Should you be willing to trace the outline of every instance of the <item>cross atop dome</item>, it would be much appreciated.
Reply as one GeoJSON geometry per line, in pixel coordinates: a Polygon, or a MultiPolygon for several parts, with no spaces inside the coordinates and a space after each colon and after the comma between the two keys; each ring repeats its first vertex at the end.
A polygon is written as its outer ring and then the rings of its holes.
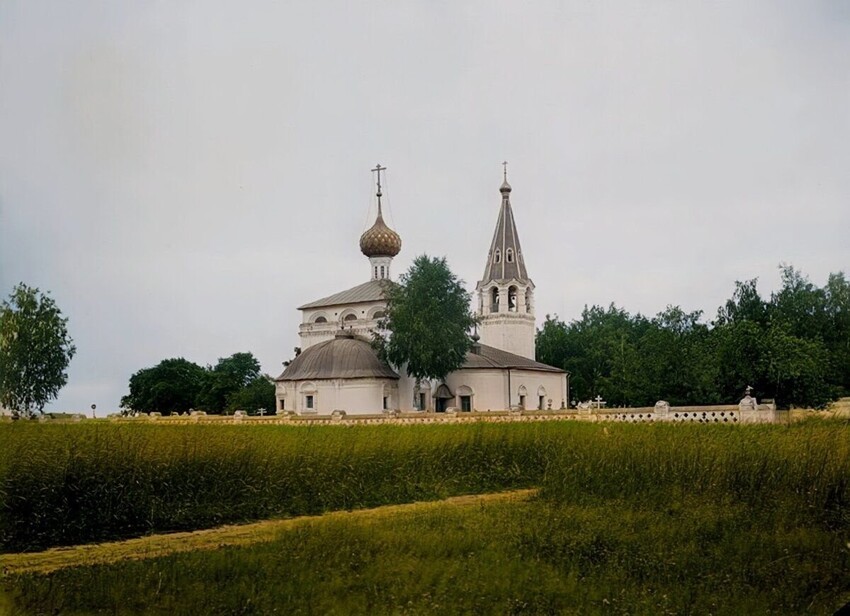
{"type": "Polygon", "coordinates": [[[379,162],[375,168],[370,171],[377,172],[377,189],[376,196],[378,197],[379,211],[381,206],[380,201],[381,196],[382,198],[381,179],[381,171],[385,171],[387,167],[382,167],[379,162]]]}
{"type": "Polygon", "coordinates": [[[390,279],[390,264],[393,258],[400,252],[402,244],[400,236],[384,222],[382,212],[382,203],[381,199],[383,195],[381,183],[381,172],[387,169],[378,164],[371,171],[377,174],[376,179],[377,189],[376,194],[378,202],[378,212],[376,220],[372,227],[362,234],[359,242],[361,251],[370,260],[371,280],[390,279]]]}

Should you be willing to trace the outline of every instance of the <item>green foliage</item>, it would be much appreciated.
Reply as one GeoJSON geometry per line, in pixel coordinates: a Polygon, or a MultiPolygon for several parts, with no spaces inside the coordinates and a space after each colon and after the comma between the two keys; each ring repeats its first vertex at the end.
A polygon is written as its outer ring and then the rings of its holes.
{"type": "Polygon", "coordinates": [[[275,409],[274,386],[269,389],[269,379],[261,375],[259,361],[249,352],[240,352],[225,358],[220,358],[214,367],[203,368],[182,358],[164,360],[156,366],[140,370],[131,377],[129,385],[130,393],[121,400],[121,406],[138,412],[183,413],[193,408],[216,414],[243,408],[249,411],[264,407],[269,413],[275,409]],[[256,405],[252,407],[242,406],[246,404],[256,405]]]}
{"type": "Polygon", "coordinates": [[[263,409],[267,414],[275,414],[276,408],[275,387],[273,381],[266,375],[261,375],[256,377],[251,381],[228,397],[228,404],[226,410],[230,413],[236,410],[245,410],[254,415],[259,409],[263,409]]]}
{"type": "Polygon", "coordinates": [[[260,364],[250,351],[232,354],[229,358],[220,358],[214,367],[208,367],[204,384],[197,400],[197,406],[207,412],[217,414],[233,407],[232,398],[238,394],[251,383],[260,377],[260,364]]]}
{"type": "Polygon", "coordinates": [[[55,397],[67,381],[66,369],[76,351],[67,329],[67,322],[52,298],[36,289],[20,283],[13,290],[8,299],[0,305],[0,404],[24,416],[30,416],[35,412],[43,412],[44,405],[55,397]]]}
{"type": "Polygon", "coordinates": [[[850,286],[842,274],[832,274],[825,288],[818,288],[790,266],[782,266],[782,288],[767,301],[759,295],[756,280],[737,283],[732,297],[719,309],[714,323],[701,323],[701,312],[688,313],[672,305],[652,319],[630,314],[612,305],[606,310],[597,306],[584,309],[580,319],[568,324],[548,316],[537,336],[537,359],[571,371],[571,395],[574,400],[587,400],[599,394],[611,405],[648,406],[661,399],[677,405],[737,402],[745,386],[752,385],[758,398],[774,398],[779,405],[820,407],[850,391],[850,286]]]}
{"type": "Polygon", "coordinates": [[[206,382],[207,373],[202,367],[183,358],[165,359],[154,367],[140,370],[131,376],[129,384],[130,393],[121,400],[122,407],[141,412],[184,413],[193,408],[206,382]]]}
{"type": "MultiPolygon", "coordinates": [[[[501,501],[464,506],[444,504],[377,517],[326,519],[303,524],[267,543],[182,554],[108,566],[79,566],[47,575],[11,576],[5,582],[12,613],[105,613],[198,614],[337,613],[343,614],[458,613],[777,614],[834,612],[850,598],[850,551],[846,546],[850,523],[847,511],[850,478],[850,423],[813,421],[790,426],[730,426],[579,424],[421,426],[398,431],[369,428],[351,433],[359,444],[347,452],[356,456],[380,453],[366,446],[369,435],[377,436],[392,457],[397,447],[410,448],[418,436],[429,450],[440,439],[448,446],[445,461],[458,471],[469,459],[450,464],[461,441],[482,448],[525,448],[526,457],[512,462],[545,466],[542,497],[528,502],[501,501]],[[383,439],[394,432],[401,439],[398,447],[383,439]]],[[[404,469],[410,482],[435,464],[430,454],[419,466],[404,469]]],[[[369,480],[358,489],[369,493],[382,485],[369,480]]],[[[327,447],[332,451],[339,443],[332,431],[327,447]]],[[[497,463],[511,462],[508,457],[496,456],[497,463]]]]}
{"type": "Polygon", "coordinates": [[[400,284],[389,286],[387,290],[388,299],[387,314],[382,324],[382,332],[376,335],[375,342],[381,356],[389,363],[397,367],[406,366],[407,372],[417,380],[428,379],[442,380],[451,372],[463,365],[466,354],[473,346],[468,333],[476,321],[469,308],[470,295],[448,267],[445,258],[429,258],[426,254],[415,258],[411,268],[401,276],[400,284]],[[389,336],[381,335],[388,332],[389,336]]]}

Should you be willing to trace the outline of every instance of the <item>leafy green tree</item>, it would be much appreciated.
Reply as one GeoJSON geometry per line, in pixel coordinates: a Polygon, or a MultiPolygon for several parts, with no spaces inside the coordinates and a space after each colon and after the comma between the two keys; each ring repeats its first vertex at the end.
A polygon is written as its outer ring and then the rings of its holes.
{"type": "Polygon", "coordinates": [[[709,327],[701,321],[702,311],[687,313],[677,306],[669,306],[652,319],[638,343],[642,369],[641,380],[644,384],[640,397],[641,405],[651,405],[662,399],[676,405],[718,403],[722,401],[716,388],[717,377],[709,327]]]}
{"type": "Polygon", "coordinates": [[[810,340],[822,339],[830,327],[826,306],[827,296],[826,290],[819,288],[800,272],[789,265],[781,265],[782,279],[782,288],[771,296],[770,309],[771,324],[783,324],[791,335],[810,340]]]}
{"type": "Polygon", "coordinates": [[[231,413],[237,410],[246,410],[252,415],[259,409],[264,409],[267,414],[273,414],[276,410],[275,387],[273,382],[268,375],[260,375],[243,387],[229,397],[226,410],[231,413]]]}
{"type": "Polygon", "coordinates": [[[632,319],[628,313],[612,304],[607,310],[599,306],[584,307],[580,319],[568,324],[547,316],[542,329],[538,331],[536,342],[537,360],[564,369],[571,373],[571,397],[575,400],[586,400],[601,394],[612,405],[628,404],[636,396],[635,389],[639,387],[638,370],[640,362],[635,346],[636,335],[645,325],[645,319],[639,316],[632,319]]]}
{"type": "Polygon", "coordinates": [[[774,398],[779,405],[820,406],[850,391],[850,287],[843,273],[831,274],[825,288],[819,288],[793,267],[782,264],[782,287],[767,300],[759,294],[756,279],[737,283],[731,298],[719,308],[714,323],[702,324],[700,312],[688,313],[672,305],[652,319],[630,314],[612,304],[607,310],[599,306],[585,307],[580,318],[568,324],[548,316],[536,336],[537,359],[570,371],[572,399],[586,400],[601,394],[611,405],[647,406],[662,398],[674,404],[726,403],[739,399],[744,387],[751,384],[758,398],[774,398]]]}
{"type": "Polygon", "coordinates": [[[66,370],[77,349],[67,331],[67,322],[52,298],[36,289],[20,283],[13,290],[8,299],[0,305],[0,403],[18,414],[29,417],[36,412],[42,412],[45,404],[56,397],[59,391],[67,382],[66,370]]]}
{"type": "Polygon", "coordinates": [[[728,323],[746,321],[762,325],[766,324],[768,319],[768,307],[766,303],[761,297],[757,289],[757,278],[742,282],[737,280],[733,295],[718,311],[716,323],[722,325],[728,323]]]}
{"type": "Polygon", "coordinates": [[[129,383],[129,394],[121,399],[122,407],[141,412],[151,412],[155,411],[167,414],[174,412],[185,412],[196,406],[196,402],[205,384],[207,375],[204,368],[183,358],[165,359],[153,367],[140,370],[131,376],[129,383]]]}
{"type": "Polygon", "coordinates": [[[850,396],[850,283],[842,272],[830,274],[824,290],[825,294],[825,310],[829,325],[824,334],[824,341],[830,357],[830,380],[836,387],[836,396],[850,396]]]}
{"type": "Polygon", "coordinates": [[[216,413],[224,412],[229,406],[229,399],[255,380],[260,376],[260,364],[251,352],[240,352],[225,358],[220,358],[214,367],[208,367],[203,386],[197,401],[197,406],[207,412],[216,413]]]}
{"type": "Polygon", "coordinates": [[[451,372],[461,367],[472,344],[468,333],[475,323],[475,318],[469,309],[470,295],[449,268],[444,258],[430,258],[426,254],[415,258],[409,270],[401,276],[400,283],[387,288],[388,299],[386,315],[375,337],[375,344],[382,358],[397,367],[406,366],[407,372],[417,380],[430,379],[442,380],[451,372]]]}

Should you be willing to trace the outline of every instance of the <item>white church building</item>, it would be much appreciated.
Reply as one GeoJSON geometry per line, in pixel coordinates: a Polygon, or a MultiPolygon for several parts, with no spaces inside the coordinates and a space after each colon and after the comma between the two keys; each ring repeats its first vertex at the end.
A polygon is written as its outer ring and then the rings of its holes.
{"type": "Polygon", "coordinates": [[[338,410],[351,414],[373,414],[388,410],[411,411],[488,411],[515,409],[564,409],[568,399],[568,374],[563,370],[535,361],[534,285],[528,275],[510,202],[511,188],[505,173],[498,216],[483,276],[476,286],[477,314],[480,321],[481,337],[473,336],[473,346],[462,367],[440,382],[416,381],[402,370],[398,373],[379,359],[369,342],[386,310],[385,288],[391,282],[391,265],[402,244],[400,236],[386,225],[382,214],[380,172],[384,169],[378,165],[378,213],[376,221],[360,238],[360,250],[369,260],[369,281],[299,307],[303,317],[299,330],[302,351],[276,380],[277,412],[328,415],[338,410]]]}

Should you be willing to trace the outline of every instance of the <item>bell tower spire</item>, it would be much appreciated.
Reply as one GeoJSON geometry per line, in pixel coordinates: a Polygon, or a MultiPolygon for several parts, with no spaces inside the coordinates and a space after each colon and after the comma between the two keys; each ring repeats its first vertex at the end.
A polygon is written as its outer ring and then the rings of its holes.
{"type": "Polygon", "coordinates": [[[479,300],[478,312],[481,322],[481,343],[533,359],[535,358],[534,336],[535,332],[534,299],[533,295],[534,285],[528,275],[510,200],[512,188],[507,179],[507,160],[503,164],[503,182],[499,190],[501,194],[501,204],[483,276],[476,286],[479,300]]]}

